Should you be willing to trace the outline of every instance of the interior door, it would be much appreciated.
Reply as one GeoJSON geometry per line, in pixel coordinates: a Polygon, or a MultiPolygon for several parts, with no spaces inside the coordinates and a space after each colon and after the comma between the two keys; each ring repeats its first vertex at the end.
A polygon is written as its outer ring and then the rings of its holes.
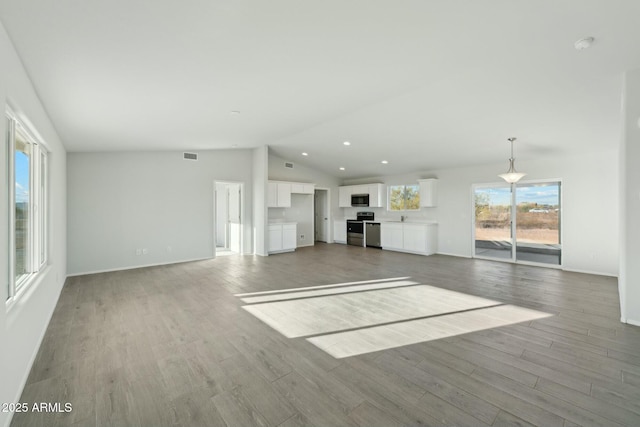
{"type": "Polygon", "coordinates": [[[474,253],[476,257],[513,260],[512,227],[512,189],[510,185],[483,186],[474,187],[475,226],[474,231],[474,253]]]}
{"type": "Polygon", "coordinates": [[[315,241],[328,242],[328,203],[327,190],[316,190],[314,194],[314,212],[315,236],[315,241]]]}
{"type": "Polygon", "coordinates": [[[241,190],[241,184],[229,184],[227,188],[228,194],[228,219],[229,247],[232,252],[240,252],[241,248],[241,190]]]}

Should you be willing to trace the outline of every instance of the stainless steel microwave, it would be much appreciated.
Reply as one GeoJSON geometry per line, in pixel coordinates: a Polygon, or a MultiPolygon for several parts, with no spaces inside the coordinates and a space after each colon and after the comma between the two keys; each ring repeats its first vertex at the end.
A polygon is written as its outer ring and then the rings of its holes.
{"type": "Polygon", "coordinates": [[[354,207],[369,207],[369,194],[355,194],[351,195],[351,206],[354,207]]]}

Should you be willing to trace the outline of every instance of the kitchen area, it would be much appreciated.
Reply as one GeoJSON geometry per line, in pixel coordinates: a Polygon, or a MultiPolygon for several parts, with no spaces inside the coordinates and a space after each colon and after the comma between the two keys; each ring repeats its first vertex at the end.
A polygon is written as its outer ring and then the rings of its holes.
{"type": "Polygon", "coordinates": [[[269,254],[292,252],[298,247],[313,246],[313,200],[315,189],[315,184],[309,183],[269,180],[268,185],[267,201],[268,211],[268,250],[269,254]]]}
{"type": "Polygon", "coordinates": [[[362,180],[351,185],[347,182],[330,182],[319,175],[299,167],[294,174],[284,167],[285,160],[273,156],[270,167],[274,171],[268,182],[267,202],[268,210],[268,254],[288,253],[306,246],[312,246],[318,241],[371,249],[389,250],[430,256],[438,251],[438,225],[437,221],[438,179],[412,176],[398,177],[388,180],[383,177],[378,181],[374,178],[369,182],[362,180]],[[398,205],[398,195],[408,198],[409,193],[412,200],[405,205],[398,205]],[[318,239],[318,221],[322,222],[323,238],[318,239]],[[324,203],[318,204],[318,193],[324,193],[324,203]]]}
{"type": "Polygon", "coordinates": [[[376,248],[423,255],[430,255],[437,252],[437,222],[426,218],[419,214],[423,208],[432,208],[437,206],[437,179],[432,178],[418,180],[419,196],[419,204],[418,209],[395,211],[388,210],[387,199],[388,194],[387,186],[379,183],[344,186],[339,187],[339,205],[344,214],[344,218],[334,220],[334,242],[356,246],[376,248]]]}

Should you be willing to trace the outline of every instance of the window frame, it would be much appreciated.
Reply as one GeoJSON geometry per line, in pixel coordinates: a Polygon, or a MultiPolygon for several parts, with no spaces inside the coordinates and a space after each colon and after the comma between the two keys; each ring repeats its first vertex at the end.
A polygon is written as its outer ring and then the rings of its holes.
{"type": "Polygon", "coordinates": [[[10,305],[32,284],[47,265],[49,258],[48,238],[49,220],[48,197],[49,189],[49,152],[46,146],[26,124],[7,106],[5,113],[5,118],[7,125],[6,140],[8,191],[8,199],[9,213],[8,218],[9,256],[7,294],[6,305],[10,305]],[[16,277],[17,248],[16,227],[16,209],[17,205],[16,196],[16,142],[18,135],[30,146],[29,169],[29,192],[27,225],[28,231],[28,247],[26,257],[27,272],[20,277],[16,277]]]}
{"type": "Polygon", "coordinates": [[[387,212],[415,212],[420,210],[420,187],[419,182],[415,184],[393,184],[387,185],[387,212]],[[392,209],[391,207],[392,199],[391,194],[394,188],[398,187],[403,187],[403,209],[392,209]],[[416,209],[406,209],[407,201],[407,187],[416,187],[418,202],[416,209]]]}

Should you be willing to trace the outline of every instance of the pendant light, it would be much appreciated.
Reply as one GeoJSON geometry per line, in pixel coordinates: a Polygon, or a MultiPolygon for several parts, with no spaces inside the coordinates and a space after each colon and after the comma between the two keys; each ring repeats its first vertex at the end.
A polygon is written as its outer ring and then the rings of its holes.
{"type": "Polygon", "coordinates": [[[517,172],[514,165],[515,159],[513,153],[513,143],[516,139],[515,136],[507,139],[511,144],[511,156],[509,159],[509,169],[506,173],[498,175],[500,177],[504,179],[508,183],[514,183],[518,182],[518,181],[527,174],[517,172]]]}

